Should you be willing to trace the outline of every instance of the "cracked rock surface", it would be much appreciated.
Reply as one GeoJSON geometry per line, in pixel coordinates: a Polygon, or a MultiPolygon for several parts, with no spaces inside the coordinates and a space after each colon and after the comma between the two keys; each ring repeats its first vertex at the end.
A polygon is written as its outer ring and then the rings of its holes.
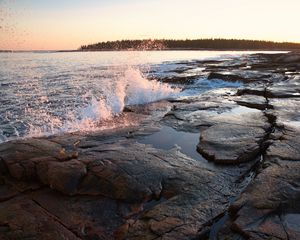
{"type": "Polygon", "coordinates": [[[191,62],[187,68],[177,70],[178,75],[197,67],[205,69],[202,74],[208,73],[208,79],[220,78],[226,81],[239,81],[244,83],[239,89],[231,88],[214,89],[199,95],[140,106],[128,106],[124,114],[140,120],[138,125],[91,133],[77,133],[10,141],[0,145],[0,239],[273,239],[300,239],[300,113],[299,108],[300,104],[300,59],[296,53],[270,55],[260,54],[249,56],[241,60],[191,62]],[[173,139],[176,145],[170,148],[145,141],[148,137],[161,132],[166,125],[181,135],[183,139],[173,139]],[[186,140],[199,154],[197,159],[179,146],[186,140]],[[217,232],[212,231],[224,216],[228,216],[217,232]],[[185,139],[186,134],[196,134],[197,140],[185,139]]]}

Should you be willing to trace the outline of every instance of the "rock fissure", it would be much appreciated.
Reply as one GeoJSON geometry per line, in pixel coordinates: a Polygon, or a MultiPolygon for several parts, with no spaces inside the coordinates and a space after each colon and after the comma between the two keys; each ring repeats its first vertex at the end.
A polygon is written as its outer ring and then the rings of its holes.
{"type": "MultiPolygon", "coordinates": [[[[297,119],[299,119],[299,77],[285,72],[298,68],[293,62],[285,63],[282,59],[291,58],[291,53],[273,56],[260,54],[229,60],[197,63],[191,62],[189,67],[204,67],[207,71],[218,74],[228,80],[199,79],[195,85],[207,80],[207,84],[223,84],[221,88],[212,89],[193,97],[189,97],[141,106],[127,106],[126,115],[132,115],[143,120],[133,128],[128,127],[89,134],[79,133],[7,142],[0,145],[0,171],[4,178],[12,177],[11,183],[0,180],[0,222],[7,224],[0,228],[0,238],[7,239],[34,237],[38,239],[103,239],[107,240],[120,239],[175,239],[182,240],[202,238],[221,239],[275,239],[296,240],[300,238],[298,221],[300,212],[299,199],[300,139],[297,119]],[[140,139],[158,129],[159,125],[166,125],[178,130],[201,135],[196,149],[205,157],[198,160],[188,157],[175,149],[166,150],[139,143],[140,139]],[[242,79],[244,84],[230,83],[226,88],[231,79],[242,79]],[[206,159],[214,162],[208,164],[206,159]],[[15,230],[12,226],[19,226],[15,230]]],[[[182,133],[180,141],[187,144],[196,144],[182,133]]],[[[156,141],[168,141],[166,135],[156,141]]],[[[169,137],[178,137],[177,133],[169,137]]]]}
{"type": "MultiPolygon", "coordinates": [[[[241,177],[245,182],[246,180],[246,175],[250,176],[250,179],[248,179],[246,184],[238,195],[236,195],[232,200],[231,198],[230,204],[232,204],[243,192],[256,176],[264,161],[264,157],[269,146],[267,143],[270,139],[270,135],[274,132],[276,125],[276,116],[267,113],[268,109],[267,107],[265,110],[264,108],[264,114],[269,124],[270,125],[262,139],[261,138],[259,142],[258,140],[260,150],[259,151],[253,158],[253,159],[257,158],[258,155],[262,156],[260,160],[256,161],[256,162],[249,170],[244,173],[241,177]]],[[[208,226],[210,226],[210,231],[205,231],[207,232],[205,236],[207,237],[207,235],[212,236],[211,232],[213,228],[214,229],[217,224],[218,226],[218,230],[214,230],[213,238],[214,238],[218,235],[218,231],[222,228],[222,226],[219,226],[221,221],[222,222],[224,227],[225,223],[225,218],[226,220],[229,216],[233,219],[237,217],[236,216],[231,214],[230,216],[229,212],[229,211],[228,207],[222,214],[209,222],[208,221],[208,226]]],[[[266,100],[266,106],[270,106],[269,101],[266,95],[264,93],[264,96],[266,100]]],[[[267,90],[267,88],[265,88],[265,93],[267,90]]]]}
{"type": "Polygon", "coordinates": [[[77,234],[79,233],[77,233],[71,229],[67,228],[69,227],[67,226],[60,220],[59,219],[57,216],[53,215],[54,214],[50,212],[45,208],[37,201],[33,199],[30,200],[33,201],[38,207],[42,209],[42,211],[44,211],[46,215],[47,215],[54,221],[61,225],[62,227],[71,232],[79,239],[83,239],[77,234]]]}

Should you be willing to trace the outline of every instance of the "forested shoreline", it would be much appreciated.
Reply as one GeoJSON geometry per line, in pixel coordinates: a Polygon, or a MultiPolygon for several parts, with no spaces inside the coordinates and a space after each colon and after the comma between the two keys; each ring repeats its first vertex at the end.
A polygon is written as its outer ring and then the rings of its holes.
{"type": "Polygon", "coordinates": [[[214,39],[176,40],[160,39],[156,40],[146,39],[144,40],[126,40],[114,41],[100,42],[93,44],[86,45],[82,45],[78,50],[83,51],[118,50],[203,50],[268,50],[300,50],[300,43],[284,42],[274,42],[270,41],[250,40],[226,39],[214,39]]]}

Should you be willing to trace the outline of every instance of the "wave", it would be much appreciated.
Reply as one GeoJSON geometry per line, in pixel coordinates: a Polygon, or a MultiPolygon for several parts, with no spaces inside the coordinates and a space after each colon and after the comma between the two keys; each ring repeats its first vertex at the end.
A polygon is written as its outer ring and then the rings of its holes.
{"type": "MultiPolygon", "coordinates": [[[[41,124],[30,124],[28,132],[25,136],[36,136],[49,135],[62,132],[89,131],[111,128],[114,124],[114,119],[122,114],[125,106],[132,105],[144,104],[161,100],[177,97],[181,91],[181,88],[175,87],[168,84],[159,82],[155,80],[148,80],[138,68],[128,67],[121,76],[119,76],[115,79],[111,79],[101,86],[101,94],[96,94],[91,90],[82,96],[81,97],[86,104],[65,115],[69,116],[64,120],[59,117],[51,115],[50,112],[38,110],[31,110],[30,115],[40,115],[41,124]]],[[[126,125],[133,124],[126,121],[126,125]]]]}

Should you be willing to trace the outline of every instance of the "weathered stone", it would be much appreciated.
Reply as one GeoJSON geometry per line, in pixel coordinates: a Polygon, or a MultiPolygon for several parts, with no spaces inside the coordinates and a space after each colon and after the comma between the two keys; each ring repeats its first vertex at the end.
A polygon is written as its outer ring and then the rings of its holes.
{"type": "Polygon", "coordinates": [[[111,199],[98,196],[77,196],[69,197],[50,190],[44,190],[44,191],[33,193],[31,198],[49,213],[54,216],[59,222],[63,223],[66,228],[69,229],[81,239],[115,239],[116,235],[121,235],[118,240],[125,236],[121,234],[121,229],[127,218],[138,213],[135,210],[131,208],[132,205],[124,203],[111,199]]]}
{"type": "Polygon", "coordinates": [[[265,154],[264,161],[255,178],[242,195],[230,207],[231,220],[227,224],[232,230],[232,232],[221,231],[220,234],[224,236],[243,236],[252,239],[285,239],[294,240],[299,239],[300,235],[300,206],[299,202],[300,198],[300,146],[299,129],[282,129],[282,134],[280,138],[275,138],[269,143],[270,145],[265,154]]]}
{"type": "Polygon", "coordinates": [[[265,97],[266,95],[266,87],[264,86],[252,86],[250,87],[245,87],[238,89],[237,94],[239,96],[248,95],[261,96],[265,97]]]}
{"type": "Polygon", "coordinates": [[[299,181],[300,177],[299,170],[299,162],[280,161],[278,162],[275,161],[261,172],[237,201],[230,208],[230,210],[234,220],[232,225],[232,229],[251,239],[292,239],[297,240],[300,236],[300,229],[296,226],[300,219],[300,205],[298,204],[300,197],[299,192],[299,181]],[[289,226],[293,221],[290,217],[294,217],[295,225],[289,226]]]}
{"type": "Polygon", "coordinates": [[[288,134],[283,134],[283,135],[279,140],[275,141],[273,141],[267,151],[267,157],[270,158],[275,159],[279,158],[284,160],[299,161],[300,161],[300,137],[299,133],[300,131],[295,131],[287,130],[286,133],[288,134]]]}
{"type": "Polygon", "coordinates": [[[235,82],[239,81],[242,82],[246,80],[242,77],[237,75],[229,74],[225,74],[213,72],[208,75],[208,79],[221,79],[225,81],[230,81],[235,82]]]}
{"type": "Polygon", "coordinates": [[[241,96],[233,98],[235,102],[239,105],[244,106],[251,108],[260,109],[258,110],[263,110],[272,108],[272,106],[268,104],[268,103],[265,97],[261,96],[251,95],[243,95],[241,98],[241,96]]]}
{"type": "Polygon", "coordinates": [[[63,161],[67,159],[71,158],[73,153],[69,153],[63,148],[59,144],[49,141],[45,139],[31,139],[29,140],[20,140],[13,142],[9,142],[4,145],[0,145],[0,156],[2,160],[5,164],[9,171],[12,176],[18,179],[31,179],[36,177],[35,167],[35,163],[36,157],[42,158],[43,157],[50,157],[54,158],[59,161],[63,161]]]}
{"type": "Polygon", "coordinates": [[[0,238],[5,240],[16,239],[43,239],[47,240],[58,239],[68,239],[72,240],[79,239],[73,232],[66,228],[51,215],[46,211],[31,200],[27,199],[23,197],[18,197],[5,202],[0,203],[0,238]]]}
{"type": "Polygon", "coordinates": [[[219,239],[299,239],[300,191],[299,161],[300,157],[299,98],[298,58],[291,55],[268,55],[258,54],[225,61],[200,61],[188,62],[188,68],[173,69],[179,78],[183,74],[190,79],[204,74],[203,69],[207,72],[219,73],[228,81],[244,81],[240,89],[229,88],[215,89],[197,96],[180,98],[146,105],[128,106],[117,121],[124,126],[120,129],[101,131],[87,134],[76,133],[8,142],[0,145],[0,239],[183,239],[207,238],[212,225],[223,217],[229,206],[229,216],[222,230],[216,233],[219,239]],[[189,142],[213,163],[201,158],[186,156],[178,146],[170,149],[157,149],[150,145],[140,143],[146,136],[160,130],[162,123],[173,128],[200,135],[200,142],[189,142]],[[124,118],[137,122],[136,126],[125,126],[124,118]],[[293,71],[293,77],[286,71],[293,71]],[[226,165],[216,163],[231,163],[226,165]]]}
{"type": "Polygon", "coordinates": [[[283,63],[287,63],[296,62],[300,63],[300,55],[295,53],[289,53],[291,54],[281,55],[277,58],[276,59],[275,61],[278,62],[283,63]]]}
{"type": "Polygon", "coordinates": [[[263,141],[266,134],[265,130],[261,128],[245,126],[230,124],[218,124],[209,128],[201,133],[200,142],[198,146],[198,151],[202,154],[207,158],[213,161],[220,163],[238,163],[247,161],[255,159],[261,150],[261,145],[263,141]]]}
{"type": "MultiPolygon", "coordinates": [[[[240,178],[243,171],[248,171],[251,165],[246,165],[242,167],[235,167],[219,172],[208,170],[205,165],[182,154],[175,149],[168,151],[155,149],[145,145],[137,143],[132,139],[116,138],[112,136],[112,142],[108,140],[108,136],[98,137],[97,141],[93,135],[91,140],[99,143],[82,150],[78,149],[79,155],[77,159],[61,161],[51,157],[32,156],[27,161],[34,163],[35,167],[30,171],[35,171],[36,179],[47,186],[68,196],[63,196],[59,194],[32,189],[33,193],[28,195],[33,201],[59,219],[60,222],[78,236],[89,239],[94,237],[112,239],[117,236],[121,239],[126,238],[130,239],[154,236],[162,236],[169,238],[186,239],[197,236],[199,227],[219,215],[227,207],[230,196],[237,194],[236,181],[240,178]],[[108,222],[108,215],[115,215],[117,216],[108,222]],[[220,185],[224,180],[228,183],[226,187],[220,185]],[[130,219],[136,219],[134,223],[130,219]],[[95,211],[99,208],[104,210],[95,211]]],[[[1,153],[5,154],[5,147],[1,153]]],[[[88,136],[85,141],[89,143],[88,136]]],[[[35,237],[40,233],[35,232],[35,237]]]]}
{"type": "Polygon", "coordinates": [[[273,107],[273,110],[270,112],[277,117],[277,124],[285,126],[289,128],[299,128],[300,126],[300,98],[291,98],[287,99],[270,99],[269,102],[273,107]]]}
{"type": "Polygon", "coordinates": [[[7,182],[4,178],[0,178],[0,202],[5,201],[15,196],[19,193],[16,188],[14,188],[11,184],[7,183],[7,182]]]}
{"type": "Polygon", "coordinates": [[[82,179],[87,173],[86,166],[82,163],[76,160],[69,160],[71,161],[59,162],[49,162],[48,167],[47,176],[48,174],[48,183],[50,187],[66,194],[70,194],[71,195],[76,193],[77,191],[78,186],[82,179]]]}

